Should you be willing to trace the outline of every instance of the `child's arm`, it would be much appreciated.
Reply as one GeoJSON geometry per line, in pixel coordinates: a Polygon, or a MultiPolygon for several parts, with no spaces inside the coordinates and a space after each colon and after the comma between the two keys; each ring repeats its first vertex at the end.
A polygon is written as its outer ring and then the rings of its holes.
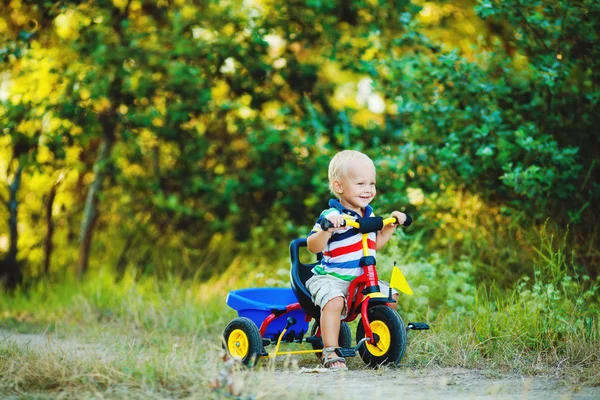
{"type": "Polygon", "coordinates": [[[342,227],[344,223],[344,219],[341,215],[337,214],[338,215],[329,215],[324,218],[328,219],[334,226],[334,228],[331,228],[327,231],[319,231],[312,234],[307,238],[307,247],[310,252],[314,254],[321,253],[326,247],[328,242],[332,235],[334,231],[346,228],[342,227]]]}
{"type": "Polygon", "coordinates": [[[376,245],[376,251],[384,247],[391,237],[395,230],[399,224],[403,224],[406,220],[406,214],[398,211],[395,211],[391,213],[390,217],[396,217],[398,221],[398,224],[392,224],[384,226],[377,234],[376,245]]]}

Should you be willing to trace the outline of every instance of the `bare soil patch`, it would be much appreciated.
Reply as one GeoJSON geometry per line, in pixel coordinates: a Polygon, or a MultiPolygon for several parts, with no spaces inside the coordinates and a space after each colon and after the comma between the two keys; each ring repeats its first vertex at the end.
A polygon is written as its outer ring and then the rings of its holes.
{"type": "Polygon", "coordinates": [[[296,372],[273,372],[272,385],[280,387],[284,384],[289,392],[304,391],[323,398],[337,398],[346,400],[361,399],[395,399],[400,398],[411,399],[456,398],[533,399],[600,399],[600,388],[583,387],[568,385],[551,376],[537,376],[527,377],[510,374],[501,374],[488,371],[430,367],[425,369],[414,370],[401,368],[376,370],[368,370],[330,371],[302,369],[296,372]]]}
{"type": "MultiPolygon", "coordinates": [[[[242,391],[240,398],[256,399],[285,398],[357,400],[372,399],[419,399],[458,398],[477,399],[482,398],[507,399],[600,399],[600,387],[584,387],[561,380],[559,375],[525,376],[487,371],[456,368],[441,368],[433,366],[417,369],[406,367],[373,370],[358,366],[360,360],[351,360],[349,371],[332,371],[317,367],[315,359],[315,369],[309,366],[299,367],[291,365],[282,366],[279,362],[274,367],[266,361],[256,372],[240,371],[245,377],[246,384],[242,391]]],[[[43,334],[23,334],[0,329],[0,342],[11,341],[30,350],[43,352],[59,349],[75,358],[95,357],[99,362],[113,358],[110,346],[81,343],[75,338],[59,339],[43,334]]],[[[203,398],[202,393],[187,393],[193,398],[203,398]]]]}

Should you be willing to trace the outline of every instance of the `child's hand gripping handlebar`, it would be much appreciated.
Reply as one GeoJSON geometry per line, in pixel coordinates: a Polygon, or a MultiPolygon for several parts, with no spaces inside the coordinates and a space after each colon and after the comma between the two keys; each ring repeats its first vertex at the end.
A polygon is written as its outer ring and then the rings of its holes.
{"type": "MultiPolygon", "coordinates": [[[[399,223],[396,217],[383,218],[381,217],[366,217],[364,218],[359,218],[355,220],[349,218],[344,220],[344,224],[341,226],[348,226],[356,228],[362,233],[367,233],[379,231],[386,225],[399,223]]],[[[323,231],[326,231],[335,226],[328,220],[324,218],[320,221],[320,226],[323,231]]],[[[404,221],[403,226],[410,226],[412,222],[412,218],[408,215],[406,215],[406,220],[404,221]]]]}

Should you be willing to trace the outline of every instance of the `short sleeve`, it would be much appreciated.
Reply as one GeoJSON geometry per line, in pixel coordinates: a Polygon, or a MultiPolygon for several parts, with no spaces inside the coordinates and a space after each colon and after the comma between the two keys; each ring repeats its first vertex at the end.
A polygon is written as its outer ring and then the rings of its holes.
{"type": "Polygon", "coordinates": [[[309,235],[309,236],[322,230],[319,223],[329,215],[342,215],[338,209],[334,208],[330,208],[328,209],[323,211],[320,215],[313,227],[309,235]]]}

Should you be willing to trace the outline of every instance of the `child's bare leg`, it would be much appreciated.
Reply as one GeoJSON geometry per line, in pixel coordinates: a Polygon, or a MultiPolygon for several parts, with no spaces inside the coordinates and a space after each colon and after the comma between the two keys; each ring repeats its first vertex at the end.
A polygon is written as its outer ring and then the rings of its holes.
{"type": "MultiPolygon", "coordinates": [[[[326,304],[321,311],[320,324],[323,343],[323,347],[339,347],[338,341],[341,321],[340,320],[341,314],[345,304],[345,297],[335,297],[326,304]]],[[[330,366],[337,367],[341,367],[345,365],[340,362],[335,362],[330,366]]]]}
{"type": "Polygon", "coordinates": [[[398,306],[398,294],[394,294],[393,293],[392,298],[397,301],[392,303],[387,303],[389,306],[395,310],[397,310],[398,306]]]}

